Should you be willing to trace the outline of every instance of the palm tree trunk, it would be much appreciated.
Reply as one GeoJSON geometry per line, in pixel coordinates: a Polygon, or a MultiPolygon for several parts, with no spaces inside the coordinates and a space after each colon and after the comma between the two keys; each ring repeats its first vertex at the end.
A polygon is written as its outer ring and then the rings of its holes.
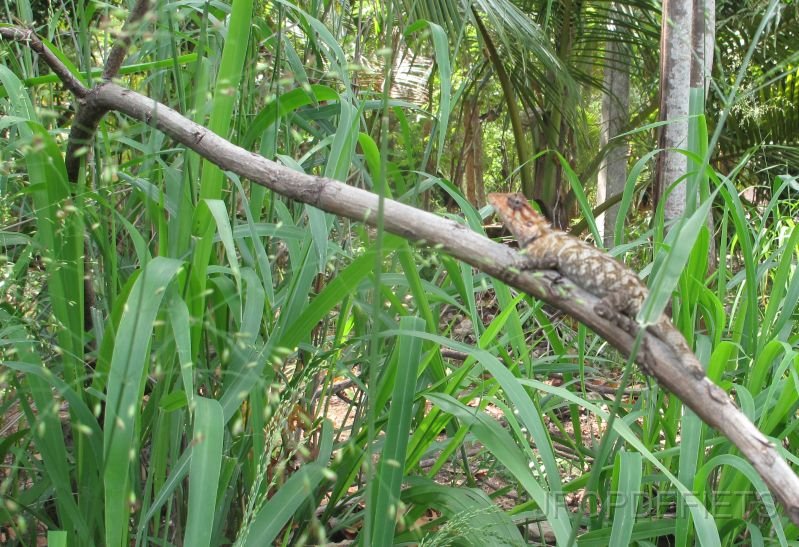
{"type": "MultiPolygon", "coordinates": [[[[617,135],[621,134],[628,118],[629,100],[629,73],[622,47],[618,42],[608,41],[606,47],[606,59],[604,71],[604,83],[607,91],[602,100],[600,139],[600,148],[607,146],[617,135]]],[[[597,204],[603,203],[607,197],[622,193],[627,177],[627,143],[623,141],[610,146],[598,172],[597,189],[597,204]]],[[[619,208],[618,203],[597,218],[597,224],[605,247],[612,247],[614,228],[619,208]]]]}
{"type": "Polygon", "coordinates": [[[688,128],[687,117],[689,109],[689,96],[691,81],[691,37],[693,4],[692,0],[664,0],[661,39],[661,67],[660,71],[661,87],[660,120],[669,122],[661,128],[659,144],[664,151],[660,154],[656,176],[655,200],[663,200],[664,217],[667,222],[684,215],[686,203],[686,183],[685,178],[675,185],[676,181],[685,175],[687,168],[686,156],[672,149],[687,147],[688,128]]]}
{"type": "Polygon", "coordinates": [[[705,99],[708,94],[714,57],[715,31],[715,0],[694,0],[692,37],[693,49],[691,72],[691,87],[695,88],[703,86],[705,91],[705,99]]]}

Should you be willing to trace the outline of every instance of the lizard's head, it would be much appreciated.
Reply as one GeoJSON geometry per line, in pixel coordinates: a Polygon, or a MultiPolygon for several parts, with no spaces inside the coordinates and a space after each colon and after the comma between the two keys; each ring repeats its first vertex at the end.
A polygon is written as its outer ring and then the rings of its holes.
{"type": "Polygon", "coordinates": [[[531,207],[523,193],[493,193],[488,195],[488,200],[506,226],[516,238],[521,248],[532,242],[551,230],[548,221],[531,207]]]}

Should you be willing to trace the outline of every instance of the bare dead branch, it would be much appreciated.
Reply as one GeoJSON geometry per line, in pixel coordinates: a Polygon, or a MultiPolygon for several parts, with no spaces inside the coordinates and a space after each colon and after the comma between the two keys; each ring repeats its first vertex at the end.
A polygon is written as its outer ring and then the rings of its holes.
{"type": "MultiPolygon", "coordinates": [[[[65,163],[68,179],[72,182],[76,182],[79,174],[81,159],[90,146],[100,122],[107,112],[98,106],[96,101],[79,101],[78,112],[69,134],[65,158],[65,163]]],[[[124,25],[119,38],[113,46],[106,62],[102,77],[105,81],[109,81],[116,76],[126,56],[135,31],[147,12],[150,4],[149,0],[137,0],[124,25]]]]}
{"type": "Polygon", "coordinates": [[[132,38],[148,10],[150,4],[149,0],[138,0],[130,13],[117,41],[112,47],[111,51],[108,56],[102,76],[103,79],[110,80],[116,76],[127,54],[132,38]]]}
{"type": "Polygon", "coordinates": [[[65,163],[68,179],[72,183],[78,181],[81,159],[88,151],[100,122],[109,111],[98,106],[97,101],[86,100],[95,90],[91,89],[84,98],[78,100],[78,110],[71,128],[67,142],[65,157],[65,163]]]}
{"type": "MultiPolygon", "coordinates": [[[[375,225],[380,197],[367,191],[330,179],[299,173],[231,143],[161,103],[110,82],[97,85],[85,98],[87,105],[100,111],[117,111],[158,129],[220,167],[285,196],[341,216],[375,225]]],[[[514,268],[518,256],[510,248],[492,241],[461,224],[386,198],[384,202],[384,226],[386,230],[412,241],[440,250],[540,299],[578,319],[627,356],[631,353],[635,340],[629,333],[593,313],[599,300],[552,271],[520,272],[514,268]]],[[[679,352],[665,344],[653,334],[644,332],[642,350],[635,357],[636,361],[655,377],[659,383],[679,398],[705,422],[725,435],[751,463],[783,507],[793,523],[799,525],[799,479],[777,449],[732,402],[729,395],[706,377],[698,380],[686,371],[698,362],[694,355],[680,357],[679,352]]]]}
{"type": "Polygon", "coordinates": [[[0,27],[0,36],[8,40],[22,42],[29,46],[33,51],[39,54],[50,68],[59,78],[67,89],[71,92],[78,98],[84,97],[89,91],[69,70],[61,61],[41,40],[32,30],[13,27],[0,27]]]}

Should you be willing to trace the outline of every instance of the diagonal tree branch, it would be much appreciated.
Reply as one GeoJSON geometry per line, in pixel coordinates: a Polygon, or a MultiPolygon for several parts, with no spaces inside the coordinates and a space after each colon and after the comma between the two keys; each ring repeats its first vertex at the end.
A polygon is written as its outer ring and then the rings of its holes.
{"type": "MultiPolygon", "coordinates": [[[[330,179],[299,173],[235,145],[163,104],[111,82],[104,82],[91,90],[84,98],[87,107],[102,111],[117,111],[158,129],[220,167],[285,196],[347,218],[372,224],[377,223],[378,195],[330,179]]],[[[630,355],[635,343],[634,337],[614,324],[597,316],[593,311],[599,300],[552,271],[520,272],[514,267],[518,259],[517,253],[506,246],[492,241],[461,224],[386,198],[384,202],[384,226],[387,231],[424,245],[440,250],[546,302],[578,319],[626,355],[630,355]]],[[[799,525],[799,479],[777,449],[732,402],[729,395],[706,377],[698,380],[689,373],[690,366],[699,362],[693,355],[684,356],[649,332],[643,332],[643,350],[637,353],[634,359],[662,385],[678,397],[706,423],[720,431],[733,442],[750,462],[785,509],[792,522],[799,525]]],[[[0,27],[0,35],[17,40],[19,35],[0,27]]],[[[64,73],[51,65],[57,74],[64,73]]]]}
{"type": "Polygon", "coordinates": [[[9,27],[0,27],[0,36],[8,40],[20,42],[28,46],[32,50],[41,56],[45,62],[58,77],[67,89],[71,92],[79,99],[85,96],[89,90],[78,80],[52,51],[46,46],[35,32],[31,30],[7,26],[9,27]]]}

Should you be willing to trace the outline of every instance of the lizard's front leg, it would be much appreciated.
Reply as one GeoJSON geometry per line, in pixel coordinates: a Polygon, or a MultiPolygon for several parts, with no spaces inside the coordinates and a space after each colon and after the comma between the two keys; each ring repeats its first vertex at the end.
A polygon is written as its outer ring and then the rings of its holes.
{"type": "MultiPolygon", "coordinates": [[[[605,296],[595,305],[594,310],[598,316],[611,322],[633,337],[637,336],[640,330],[640,326],[634,318],[619,310],[619,304],[618,300],[605,296]]],[[[652,366],[650,366],[651,358],[651,353],[645,336],[638,350],[643,355],[643,359],[639,360],[642,371],[649,376],[653,376],[652,366]]]]}
{"type": "Polygon", "coordinates": [[[523,271],[536,270],[559,270],[557,257],[549,256],[536,253],[530,253],[523,249],[522,249],[517,256],[515,260],[516,264],[515,265],[518,269],[523,271]]]}
{"type": "MultiPolygon", "coordinates": [[[[641,306],[639,301],[634,302],[622,291],[616,291],[605,296],[595,305],[594,310],[598,316],[610,321],[629,334],[634,337],[638,336],[641,326],[636,320],[634,316],[629,315],[641,306]]],[[[639,351],[643,356],[639,363],[643,372],[649,376],[654,376],[652,368],[650,364],[653,361],[646,337],[643,337],[639,351]]]]}
{"type": "Polygon", "coordinates": [[[599,302],[594,307],[594,312],[600,317],[612,322],[627,332],[630,332],[636,325],[634,318],[628,315],[629,305],[629,296],[620,291],[614,291],[600,298],[599,302]]]}

